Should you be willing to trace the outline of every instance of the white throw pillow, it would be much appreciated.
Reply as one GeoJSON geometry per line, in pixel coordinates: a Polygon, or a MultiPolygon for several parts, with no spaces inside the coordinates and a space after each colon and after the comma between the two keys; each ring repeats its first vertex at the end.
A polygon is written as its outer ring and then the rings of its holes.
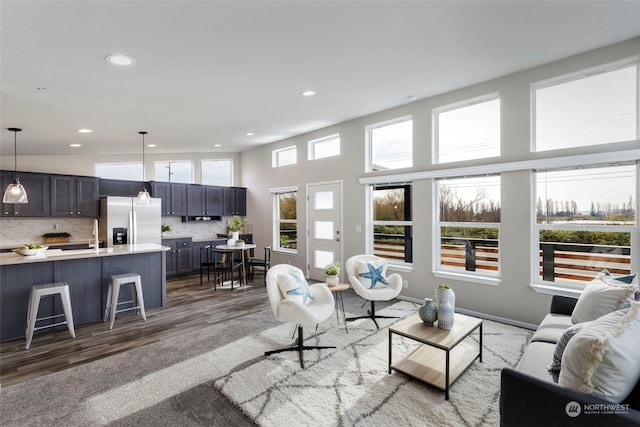
{"type": "Polygon", "coordinates": [[[637,284],[630,284],[618,281],[607,276],[606,274],[600,273],[594,280],[587,285],[578,299],[572,314],[571,320],[574,324],[594,320],[601,316],[629,306],[630,302],[634,300],[635,294],[638,290],[637,284]]]}
{"type": "Polygon", "coordinates": [[[640,378],[640,328],[640,303],[634,301],[629,308],[612,312],[593,321],[574,336],[566,346],[562,359],[562,363],[558,383],[564,386],[597,396],[612,402],[618,403],[628,396],[640,378]]]}
{"type": "Polygon", "coordinates": [[[313,296],[306,280],[303,276],[297,273],[290,273],[288,274],[278,274],[277,279],[279,288],[285,298],[298,302],[301,304],[306,305],[313,301],[313,296]]]}
{"type": "Polygon", "coordinates": [[[365,288],[371,289],[376,288],[384,287],[388,286],[388,282],[385,276],[385,267],[383,261],[367,261],[369,262],[356,261],[355,265],[359,280],[365,288]]]}

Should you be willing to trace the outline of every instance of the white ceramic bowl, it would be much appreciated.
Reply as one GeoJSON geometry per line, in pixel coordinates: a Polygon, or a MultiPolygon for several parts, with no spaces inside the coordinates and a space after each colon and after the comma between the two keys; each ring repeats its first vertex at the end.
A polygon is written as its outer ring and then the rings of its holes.
{"type": "Polygon", "coordinates": [[[39,255],[45,252],[48,248],[48,247],[43,246],[42,248],[34,249],[19,249],[21,248],[14,249],[14,252],[21,255],[26,256],[30,256],[39,255]]]}

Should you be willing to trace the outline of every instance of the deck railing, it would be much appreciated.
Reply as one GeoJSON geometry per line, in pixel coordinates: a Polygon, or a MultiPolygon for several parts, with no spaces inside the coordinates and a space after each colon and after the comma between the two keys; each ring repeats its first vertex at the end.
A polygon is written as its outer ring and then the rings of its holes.
{"type": "Polygon", "coordinates": [[[587,282],[593,280],[600,271],[607,269],[611,274],[622,275],[630,274],[631,266],[630,247],[603,245],[573,244],[540,242],[540,257],[539,268],[540,276],[546,281],[554,281],[559,278],[572,282],[587,282]]]}
{"type": "Polygon", "coordinates": [[[396,260],[404,262],[412,262],[412,238],[404,235],[396,234],[392,234],[374,233],[374,255],[391,260],[396,260]]]}
{"type": "MultiPolygon", "coordinates": [[[[554,282],[558,279],[568,282],[583,284],[594,279],[599,272],[606,268],[612,274],[621,275],[630,274],[631,266],[630,247],[602,245],[576,244],[548,242],[541,242],[539,253],[539,275],[544,281],[554,282]]],[[[441,238],[441,264],[450,268],[468,271],[477,271],[494,272],[498,271],[500,254],[497,239],[441,238]]]]}

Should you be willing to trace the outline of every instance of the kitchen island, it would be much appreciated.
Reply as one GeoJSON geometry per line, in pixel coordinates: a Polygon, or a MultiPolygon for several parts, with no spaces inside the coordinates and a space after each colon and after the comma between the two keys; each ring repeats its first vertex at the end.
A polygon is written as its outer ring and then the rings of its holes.
{"type": "MultiPolygon", "coordinates": [[[[141,276],[145,306],[147,310],[164,306],[166,302],[166,282],[165,278],[166,266],[165,252],[168,248],[159,244],[141,244],[110,248],[70,250],[47,250],[42,255],[24,256],[13,253],[0,253],[0,341],[24,337],[28,304],[31,286],[61,281],[69,283],[73,315],[75,325],[79,325],[101,321],[103,317],[110,276],[116,274],[137,273],[141,276]]],[[[44,317],[62,313],[62,308],[59,298],[42,298],[38,317],[44,317]]],[[[129,289],[122,288],[121,301],[131,300],[129,289]]]]}

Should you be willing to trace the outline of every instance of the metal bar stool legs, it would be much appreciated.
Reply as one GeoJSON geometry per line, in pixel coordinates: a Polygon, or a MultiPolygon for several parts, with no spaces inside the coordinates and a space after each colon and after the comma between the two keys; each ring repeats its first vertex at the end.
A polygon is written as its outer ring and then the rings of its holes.
{"type": "Polygon", "coordinates": [[[31,344],[34,332],[41,329],[53,327],[66,324],[70,334],[74,338],[76,337],[74,327],[69,288],[68,284],[64,282],[57,282],[48,284],[33,286],[31,292],[29,302],[27,317],[27,326],[25,334],[26,342],[25,349],[29,349],[31,344]],[[64,314],[50,316],[39,318],[37,317],[40,301],[43,296],[54,296],[60,295],[63,307],[64,314]],[[64,321],[44,326],[36,327],[36,322],[43,320],[53,319],[59,317],[65,317],[64,321]]]}
{"type": "Polygon", "coordinates": [[[144,302],[141,283],[141,279],[139,274],[131,273],[126,274],[112,275],[110,281],[107,298],[104,318],[105,322],[108,318],[110,322],[109,330],[113,329],[115,318],[117,313],[133,310],[137,311],[145,322],[146,320],[146,315],[144,307],[144,302]],[[132,290],[132,300],[128,301],[118,302],[120,287],[127,284],[133,285],[132,290]],[[117,309],[118,305],[126,304],[133,303],[132,307],[121,309],[117,309]]]}

